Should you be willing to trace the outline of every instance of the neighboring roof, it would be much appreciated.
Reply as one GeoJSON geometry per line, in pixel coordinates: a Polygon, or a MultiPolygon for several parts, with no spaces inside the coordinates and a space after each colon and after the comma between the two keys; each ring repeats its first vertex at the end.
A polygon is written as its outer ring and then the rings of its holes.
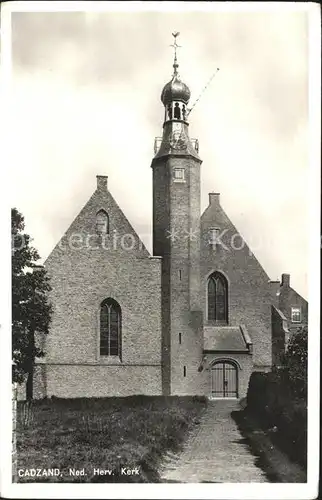
{"type": "Polygon", "coordinates": [[[251,340],[247,332],[242,332],[245,327],[237,326],[204,326],[204,351],[237,351],[250,352],[249,346],[251,345],[251,340]]]}

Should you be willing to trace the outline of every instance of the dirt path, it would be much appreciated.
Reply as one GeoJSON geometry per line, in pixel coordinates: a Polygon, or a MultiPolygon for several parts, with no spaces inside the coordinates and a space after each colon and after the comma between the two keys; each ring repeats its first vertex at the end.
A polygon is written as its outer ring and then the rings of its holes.
{"type": "Polygon", "coordinates": [[[160,472],[162,482],[216,482],[220,483],[251,482],[269,482],[264,472],[255,463],[257,459],[251,452],[241,435],[231,415],[232,411],[241,409],[237,401],[211,401],[207,409],[200,419],[200,424],[193,429],[184,446],[183,451],[176,455],[169,455],[160,472]]]}

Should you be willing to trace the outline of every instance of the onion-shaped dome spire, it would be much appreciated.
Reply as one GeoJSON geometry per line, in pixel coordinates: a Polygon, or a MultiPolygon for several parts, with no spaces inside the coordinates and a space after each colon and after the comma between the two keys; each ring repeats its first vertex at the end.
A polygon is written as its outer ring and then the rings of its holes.
{"type": "Polygon", "coordinates": [[[161,101],[165,106],[170,103],[174,101],[180,101],[186,104],[188,104],[191,95],[189,87],[185,83],[181,81],[179,77],[178,70],[179,65],[177,61],[177,48],[180,47],[177,43],[176,38],[180,35],[179,31],[172,34],[174,38],[174,44],[170,46],[174,47],[174,61],[173,65],[174,71],[172,78],[164,87],[161,94],[161,101]]]}
{"type": "Polygon", "coordinates": [[[188,105],[190,98],[190,89],[180,78],[178,73],[177,48],[178,48],[177,39],[179,32],[172,33],[174,40],[173,46],[174,50],[173,74],[172,78],[164,87],[162,91],[161,98],[164,108],[163,136],[155,138],[155,154],[153,162],[157,162],[158,160],[170,156],[187,157],[191,157],[200,162],[199,153],[199,142],[195,139],[190,139],[188,130],[189,126],[188,118],[190,111],[188,105]]]}

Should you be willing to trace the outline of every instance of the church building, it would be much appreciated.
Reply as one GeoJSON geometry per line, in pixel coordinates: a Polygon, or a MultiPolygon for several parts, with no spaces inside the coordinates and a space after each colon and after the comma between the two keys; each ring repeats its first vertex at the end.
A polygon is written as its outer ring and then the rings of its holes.
{"type": "MultiPolygon", "coordinates": [[[[91,197],[48,257],[44,265],[51,280],[50,299],[53,305],[53,315],[49,334],[43,339],[45,357],[37,360],[34,384],[34,397],[101,397],[136,395],[205,395],[211,398],[240,398],[246,395],[250,376],[253,371],[269,371],[274,364],[273,329],[281,333],[289,331],[285,315],[279,308],[280,283],[270,279],[221,206],[219,193],[209,192],[209,205],[202,214],[200,208],[200,180],[202,165],[198,140],[189,137],[189,87],[179,78],[176,51],[172,78],[164,87],[161,94],[164,118],[162,139],[155,140],[155,153],[151,163],[153,186],[153,255],[148,251],[109,190],[107,175],[97,175],[97,186],[91,197]]],[[[303,299],[297,294],[296,308],[303,299]]],[[[284,301],[285,311],[293,305],[284,301]]]]}

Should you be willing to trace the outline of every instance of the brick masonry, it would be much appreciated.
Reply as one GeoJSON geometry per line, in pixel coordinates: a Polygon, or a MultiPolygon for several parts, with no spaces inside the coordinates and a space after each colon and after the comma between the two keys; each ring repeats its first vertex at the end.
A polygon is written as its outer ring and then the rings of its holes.
{"type": "MultiPolygon", "coordinates": [[[[238,396],[245,397],[251,371],[268,371],[278,358],[283,342],[280,334],[285,325],[281,319],[282,309],[290,314],[290,306],[301,305],[303,312],[303,318],[307,320],[307,303],[289,285],[289,279],[280,283],[271,281],[221,207],[218,194],[210,194],[209,205],[199,219],[200,163],[193,158],[174,157],[158,163],[154,168],[154,252],[162,256],[151,257],[108,190],[105,177],[99,176],[96,191],[57,245],[45,263],[53,288],[51,295],[54,311],[49,335],[44,339],[46,358],[38,361],[35,371],[34,396],[83,397],[125,396],[132,394],[211,394],[211,365],[217,361],[230,360],[236,363],[238,374],[238,396]],[[253,343],[252,352],[208,352],[208,368],[198,371],[203,355],[203,334],[207,324],[207,284],[209,276],[214,271],[220,271],[228,281],[229,326],[245,325],[253,343]],[[99,351],[99,304],[108,296],[118,301],[122,309],[122,359],[114,357],[101,357],[99,351]],[[102,208],[109,214],[110,232],[103,244],[95,232],[95,215],[102,208]],[[188,231],[192,228],[197,237],[173,239],[165,235],[168,228],[188,231]],[[224,245],[209,245],[209,230],[214,227],[226,232],[221,239],[224,245]],[[173,168],[185,165],[186,183],[173,182],[173,168]]],[[[19,389],[19,399],[24,399],[24,390],[19,389]]]]}
{"type": "Polygon", "coordinates": [[[63,397],[84,397],[138,394],[161,394],[161,260],[150,255],[108,191],[104,177],[99,176],[97,188],[93,195],[62,238],[45,263],[53,289],[50,296],[54,309],[50,331],[45,340],[45,371],[39,364],[35,392],[63,397]],[[99,313],[101,301],[111,296],[120,304],[122,311],[122,358],[101,356],[99,350],[99,313]],[[95,231],[96,213],[102,209],[109,214],[110,233],[102,243],[95,231]]]}
{"type": "MultiPolygon", "coordinates": [[[[245,324],[253,342],[252,352],[233,354],[238,367],[239,392],[242,397],[246,394],[249,377],[253,369],[271,369],[271,304],[277,302],[276,283],[272,283],[267,275],[245,243],[240,250],[240,236],[220,205],[218,195],[211,194],[209,206],[200,219],[200,160],[187,155],[173,155],[168,153],[162,155],[158,153],[152,163],[153,173],[153,228],[154,253],[163,256],[162,272],[163,314],[163,363],[164,381],[163,388],[167,393],[184,394],[209,394],[211,379],[211,368],[200,373],[198,369],[203,355],[203,340],[204,328],[207,324],[207,286],[209,275],[215,270],[224,273],[229,284],[229,326],[245,324]],[[209,245],[208,239],[209,229],[215,227],[226,231],[225,241],[230,243],[231,237],[237,249],[230,246],[227,250],[209,245]],[[185,182],[176,183],[174,179],[174,171],[177,167],[185,170],[185,182]],[[193,232],[194,238],[186,238],[189,231],[193,232]],[[174,239],[168,237],[174,231],[174,239]]],[[[212,353],[213,360],[225,358],[222,353],[212,353]]],[[[233,359],[227,350],[226,359],[233,359]]]]}
{"type": "Polygon", "coordinates": [[[47,392],[48,396],[54,395],[58,397],[72,398],[85,397],[129,396],[134,394],[155,395],[161,394],[161,372],[160,365],[152,366],[139,366],[127,365],[113,366],[109,365],[103,366],[99,364],[91,365],[75,364],[73,365],[49,365],[47,371],[47,392]]]}
{"type": "Polygon", "coordinates": [[[269,277],[261,266],[224,211],[220,203],[219,194],[210,194],[209,204],[201,218],[201,293],[204,318],[207,323],[207,285],[210,274],[215,271],[219,271],[226,277],[228,284],[228,324],[234,326],[245,324],[253,343],[253,364],[258,367],[271,367],[271,304],[275,304],[277,300],[275,283],[271,283],[269,277]],[[222,244],[218,244],[214,246],[209,244],[209,232],[210,228],[218,228],[222,244]]]}
{"type": "MultiPolygon", "coordinates": [[[[303,322],[307,317],[307,303],[291,288],[285,274],[281,284],[272,282],[224,211],[217,193],[209,194],[209,205],[200,217],[200,173],[201,161],[188,138],[188,124],[184,122],[184,130],[188,144],[186,152],[171,154],[171,147],[165,139],[152,162],[153,174],[153,257],[147,250],[108,190],[106,176],[97,176],[97,189],[52,252],[45,263],[53,289],[50,295],[54,310],[49,336],[39,341],[45,344],[46,358],[38,361],[35,372],[34,397],[53,396],[66,397],[123,396],[134,394],[211,394],[211,365],[217,361],[230,360],[237,365],[239,386],[238,396],[246,396],[249,377],[252,371],[269,371],[272,365],[272,349],[275,360],[280,340],[272,348],[272,323],[279,333],[281,329],[280,318],[277,308],[290,320],[290,307],[300,304],[303,310],[303,322]],[[215,271],[222,273],[226,278],[228,285],[228,326],[238,328],[244,324],[253,346],[235,352],[215,351],[208,353],[208,368],[198,371],[204,355],[204,328],[209,326],[207,315],[207,288],[209,276],[215,271]],[[101,302],[110,296],[120,304],[122,312],[122,357],[99,356],[99,314],[101,302]],[[95,231],[96,214],[103,209],[109,216],[109,234],[102,239],[95,231]],[[216,227],[220,234],[220,244],[209,245],[209,230],[216,227]],[[174,178],[175,168],[184,169],[185,175],[183,183],[174,178]]],[[[169,139],[170,127],[165,123],[164,138],[169,139]]]]}
{"type": "Polygon", "coordinates": [[[154,195],[153,199],[154,229],[154,252],[163,257],[162,276],[164,284],[162,292],[163,296],[163,338],[165,339],[163,349],[164,392],[174,394],[199,394],[201,390],[198,369],[202,355],[202,321],[200,303],[200,167],[200,161],[188,155],[181,157],[167,155],[152,163],[153,171],[154,195]],[[184,182],[176,182],[173,171],[177,168],[184,168],[184,182]],[[189,238],[189,231],[193,231],[195,238],[189,238]]]}

